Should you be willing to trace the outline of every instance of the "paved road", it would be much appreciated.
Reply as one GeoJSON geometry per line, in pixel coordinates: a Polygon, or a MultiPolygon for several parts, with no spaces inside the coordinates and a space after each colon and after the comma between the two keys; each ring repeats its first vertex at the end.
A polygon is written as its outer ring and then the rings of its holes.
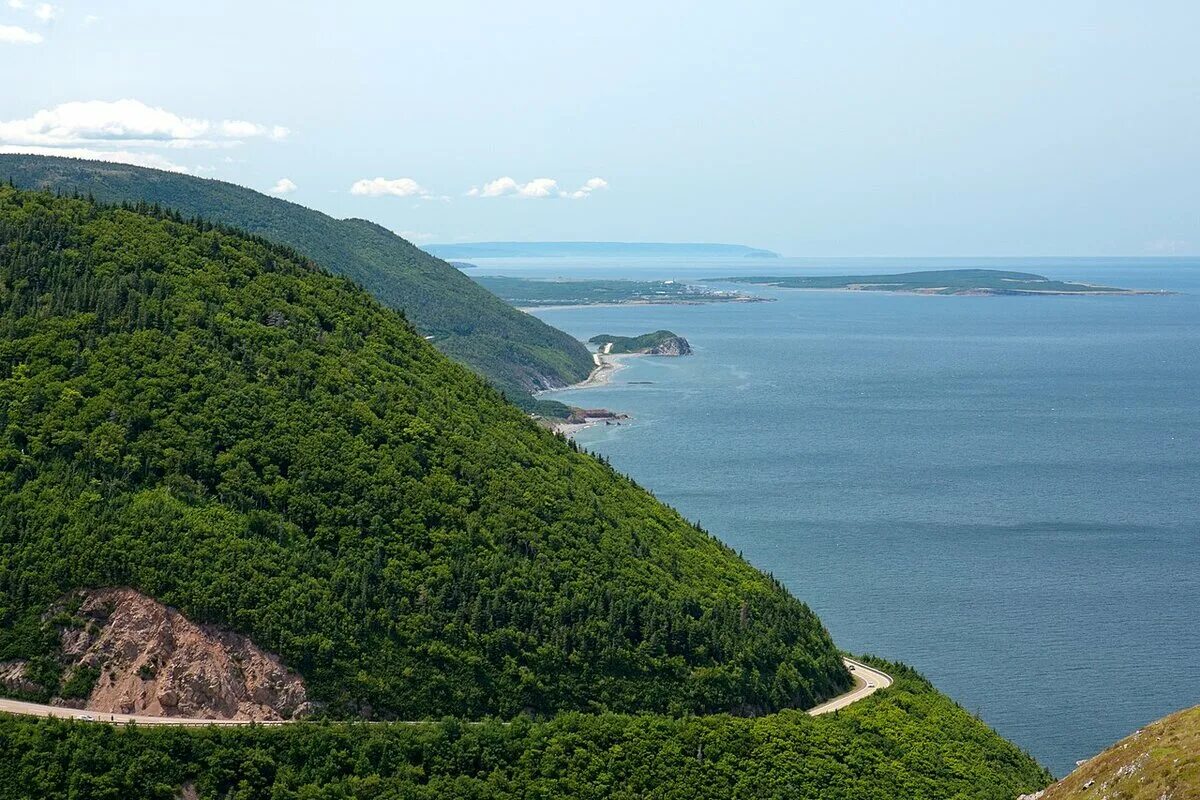
{"type": "Polygon", "coordinates": [[[872,694],[879,689],[889,687],[893,681],[891,677],[886,674],[856,660],[844,658],[843,661],[851,671],[855,681],[855,685],[851,690],[809,710],[809,714],[814,716],[833,712],[846,707],[872,694]]]}
{"type": "MultiPolygon", "coordinates": [[[[140,725],[204,726],[211,725],[233,726],[250,724],[251,720],[235,719],[197,719],[124,714],[112,714],[95,711],[38,704],[4,698],[0,698],[0,712],[15,714],[36,716],[81,719],[122,724],[133,721],[140,725]]],[[[283,721],[263,721],[258,724],[283,724],[283,721]]]]}
{"type": "MultiPolygon", "coordinates": [[[[209,725],[238,726],[251,724],[251,720],[237,719],[199,719],[123,714],[111,714],[88,710],[45,705],[9,699],[0,698],[0,712],[23,715],[77,719],[120,724],[132,722],[143,725],[205,726],[209,725]]],[[[872,694],[879,689],[891,685],[892,680],[888,675],[859,662],[848,658],[843,660],[852,671],[856,684],[851,690],[808,711],[812,715],[826,714],[845,707],[872,694]]],[[[262,725],[282,725],[291,721],[259,721],[262,725]]]]}

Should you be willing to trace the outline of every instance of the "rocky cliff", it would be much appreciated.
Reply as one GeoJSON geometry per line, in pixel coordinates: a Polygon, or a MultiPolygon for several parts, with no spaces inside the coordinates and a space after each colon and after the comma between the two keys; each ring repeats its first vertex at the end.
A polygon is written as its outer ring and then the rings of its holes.
{"type": "Polygon", "coordinates": [[[678,336],[673,336],[664,340],[644,352],[650,355],[677,356],[689,355],[693,353],[689,343],[685,338],[678,336]]]}
{"type": "MultiPolygon", "coordinates": [[[[108,713],[119,713],[194,718],[276,720],[301,716],[312,710],[302,679],[283,665],[277,657],[260,649],[247,637],[191,621],[177,611],[129,588],[107,588],[80,592],[68,598],[49,616],[48,627],[58,632],[63,680],[53,702],[108,713]]],[[[29,689],[30,679],[23,664],[11,663],[1,670],[6,686],[29,689]]]]}

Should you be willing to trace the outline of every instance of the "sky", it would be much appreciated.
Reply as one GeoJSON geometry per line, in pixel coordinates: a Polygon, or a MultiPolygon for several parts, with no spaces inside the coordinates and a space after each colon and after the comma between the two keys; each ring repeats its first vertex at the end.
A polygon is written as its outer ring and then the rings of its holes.
{"type": "Polygon", "coordinates": [[[134,161],[234,182],[333,214],[369,218],[421,243],[496,240],[717,241],[765,247],[793,256],[1200,255],[1200,3],[1160,1],[950,2],[573,2],[407,2],[0,0],[0,152],[30,151],[134,161]]]}

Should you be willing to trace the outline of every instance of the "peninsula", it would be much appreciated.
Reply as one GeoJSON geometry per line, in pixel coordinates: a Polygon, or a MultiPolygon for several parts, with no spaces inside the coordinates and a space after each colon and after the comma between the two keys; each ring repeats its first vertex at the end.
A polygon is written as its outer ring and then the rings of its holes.
{"type": "Polygon", "coordinates": [[[1119,295],[1170,294],[1164,291],[1120,288],[1079,282],[1057,280],[1031,273],[984,269],[955,269],[908,272],[904,273],[830,276],[739,276],[720,279],[725,282],[810,290],[874,291],[920,294],[973,296],[1024,295],[1119,295]]]}
{"type": "Polygon", "coordinates": [[[488,290],[513,306],[529,309],[535,308],[610,305],[693,305],[724,302],[760,302],[766,299],[734,291],[717,289],[673,280],[569,279],[552,280],[482,275],[471,278],[488,290]]]}

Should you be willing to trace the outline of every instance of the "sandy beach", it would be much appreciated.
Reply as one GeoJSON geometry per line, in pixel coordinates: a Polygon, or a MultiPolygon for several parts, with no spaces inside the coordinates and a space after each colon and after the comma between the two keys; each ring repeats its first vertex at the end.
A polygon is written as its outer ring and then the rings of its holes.
{"type": "Polygon", "coordinates": [[[593,357],[596,364],[595,368],[586,380],[565,388],[576,389],[592,388],[609,384],[617,372],[625,368],[627,359],[634,357],[639,354],[615,355],[603,353],[594,353],[593,357]]]}
{"type": "MultiPolygon", "coordinates": [[[[594,352],[593,357],[595,367],[586,380],[564,387],[544,390],[534,395],[539,397],[567,390],[594,388],[610,384],[614,375],[627,366],[625,362],[629,359],[641,356],[643,354],[628,354],[614,355],[603,352],[594,352]]],[[[568,436],[592,426],[604,423],[617,423],[628,418],[622,414],[619,418],[604,416],[588,418],[581,422],[568,422],[556,420],[546,420],[550,429],[568,436]]],[[[606,348],[612,348],[610,343],[606,348]]]]}
{"type": "Polygon", "coordinates": [[[594,352],[593,357],[595,367],[585,380],[568,386],[538,391],[534,396],[542,396],[561,391],[592,388],[609,384],[615,374],[627,366],[626,360],[644,355],[639,353],[614,355],[604,352],[594,352]]]}

